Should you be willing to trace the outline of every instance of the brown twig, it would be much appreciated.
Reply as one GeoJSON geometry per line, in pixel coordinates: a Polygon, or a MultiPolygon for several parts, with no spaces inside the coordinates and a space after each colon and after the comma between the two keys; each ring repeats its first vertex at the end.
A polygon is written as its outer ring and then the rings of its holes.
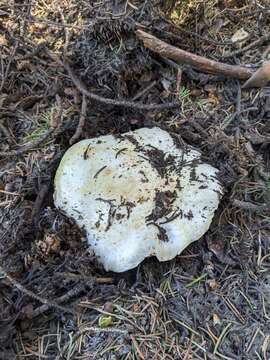
{"type": "Polygon", "coordinates": [[[83,94],[82,98],[82,102],[80,116],[79,122],[75,132],[71,138],[69,142],[70,144],[74,144],[77,140],[81,136],[85,122],[87,110],[87,98],[85,94],[83,94]]]}
{"type": "Polygon", "coordinates": [[[39,214],[44,200],[48,193],[50,187],[51,181],[47,181],[49,182],[42,184],[42,185],[35,200],[34,205],[32,209],[31,216],[31,223],[34,223],[36,227],[37,226],[37,222],[39,218],[39,214]]]}
{"type": "Polygon", "coordinates": [[[55,137],[59,135],[67,130],[73,125],[73,121],[70,121],[62,127],[60,128],[52,128],[48,130],[45,134],[41,136],[37,139],[27,144],[23,145],[18,149],[4,152],[0,152],[0,157],[8,157],[18,156],[23,154],[26,152],[34,150],[37,147],[43,143],[52,135],[55,137]]]}
{"type": "MultiPolygon", "coordinates": [[[[60,304],[67,301],[73,297],[78,295],[83,291],[85,290],[86,285],[84,282],[83,284],[79,284],[73,288],[65,294],[58,298],[56,301],[57,304],[60,304]]],[[[36,317],[45,312],[51,308],[52,307],[47,304],[44,304],[34,310],[32,316],[31,314],[31,318],[32,318],[36,317]]]]}
{"type": "MultiPolygon", "coordinates": [[[[89,327],[85,327],[85,328],[78,330],[73,336],[72,341],[74,344],[76,340],[81,336],[88,332],[101,333],[115,334],[128,335],[128,331],[127,330],[123,330],[116,328],[111,327],[107,328],[89,327]]],[[[55,359],[55,360],[59,360],[64,359],[64,356],[70,345],[70,338],[69,341],[65,344],[63,348],[59,353],[55,359]]]]}
{"type": "Polygon", "coordinates": [[[10,69],[10,67],[14,59],[16,52],[18,48],[18,41],[16,41],[15,45],[8,62],[6,69],[3,73],[2,76],[2,80],[0,86],[0,91],[1,93],[3,89],[10,69]]]}
{"type": "Polygon", "coordinates": [[[267,57],[270,52],[270,45],[268,45],[263,52],[262,56],[265,60],[267,57]]]}
{"type": "Polygon", "coordinates": [[[151,90],[157,83],[157,81],[155,80],[152,82],[146,87],[137,93],[132,99],[134,101],[140,98],[145,94],[151,90]]]}
{"type": "Polygon", "coordinates": [[[134,348],[135,348],[139,358],[142,360],[145,360],[145,357],[141,351],[139,347],[138,343],[133,335],[130,335],[132,342],[134,346],[134,348]]]}
{"type": "Polygon", "coordinates": [[[6,139],[10,140],[11,136],[10,136],[9,132],[4,125],[0,122],[0,130],[4,135],[6,138],[6,139]]]}
{"type": "MultiPolygon", "coordinates": [[[[110,284],[113,282],[113,278],[107,277],[89,277],[89,276],[81,278],[79,275],[73,274],[60,273],[59,275],[64,277],[65,279],[70,278],[73,280],[79,281],[83,280],[83,283],[80,283],[65,294],[55,300],[56,304],[60,304],[67,301],[73,297],[78,295],[85,290],[86,287],[92,286],[95,284],[110,284]]],[[[33,311],[32,318],[36,317],[50,309],[52,307],[45,304],[44,304],[37,308],[33,311]]]]}
{"type": "MultiPolygon", "coordinates": [[[[89,276],[84,276],[72,273],[60,272],[55,274],[59,277],[62,277],[66,279],[68,278],[68,279],[84,281],[88,282],[89,280],[89,276]]],[[[96,277],[98,278],[94,278],[95,283],[100,284],[113,284],[114,280],[112,277],[96,277]]]]}
{"type": "Polygon", "coordinates": [[[246,89],[247,88],[257,87],[261,88],[267,85],[270,80],[270,61],[265,61],[262,66],[243,84],[242,88],[246,89]]]}
{"type": "MultiPolygon", "coordinates": [[[[223,41],[218,41],[214,39],[204,36],[201,35],[196,32],[188,30],[180,26],[169,20],[164,16],[162,14],[158,13],[158,16],[161,18],[168,24],[174,28],[185,34],[192,36],[196,38],[214,45],[220,46],[233,45],[236,43],[241,42],[241,40],[237,40],[236,42],[232,42],[231,40],[223,41]]],[[[138,27],[139,27],[142,25],[137,23],[138,27]]],[[[159,29],[155,27],[155,30],[159,30],[159,29]]],[[[251,33],[250,36],[252,35],[251,33]]]]}
{"type": "Polygon", "coordinates": [[[34,148],[35,148],[47,140],[54,131],[56,129],[49,129],[45,134],[41,136],[37,139],[30,143],[25,145],[23,145],[18,149],[5,152],[0,152],[0,157],[14,156],[18,156],[34,148]]]}
{"type": "Polygon", "coordinates": [[[187,360],[189,359],[192,347],[192,342],[194,335],[195,334],[191,334],[191,335],[187,349],[184,356],[183,360],[187,360]]]}
{"type": "Polygon", "coordinates": [[[61,61],[57,55],[47,50],[47,54],[55,61],[59,64],[64,67],[72,81],[79,91],[87,97],[95,101],[108,105],[123,107],[139,110],[161,110],[173,108],[176,108],[180,106],[179,102],[173,102],[161,104],[145,104],[137,102],[127,101],[129,100],[121,100],[121,101],[103,97],[99,95],[89,92],[82,81],[75,73],[67,60],[61,61]]]}
{"type": "Polygon", "coordinates": [[[236,199],[233,200],[233,205],[237,207],[241,208],[245,210],[249,210],[255,212],[262,212],[268,210],[269,210],[269,206],[266,204],[257,205],[250,202],[243,201],[236,199]]]}
{"type": "Polygon", "coordinates": [[[180,92],[182,77],[183,70],[179,68],[178,68],[177,72],[176,81],[176,91],[178,95],[180,92]]]}
{"type": "Polygon", "coordinates": [[[59,5],[59,11],[61,18],[61,19],[63,26],[65,38],[64,51],[64,53],[66,56],[68,49],[70,37],[70,33],[69,29],[66,25],[66,22],[65,17],[63,11],[59,5]]]}
{"type": "Polygon", "coordinates": [[[179,62],[185,64],[202,71],[213,74],[217,74],[232,78],[241,79],[246,80],[252,76],[253,72],[252,70],[245,67],[221,63],[183,50],[168,44],[152,35],[145,32],[141,30],[137,30],[136,33],[139,39],[141,39],[146,47],[162,56],[179,62]]]}
{"type": "Polygon", "coordinates": [[[68,313],[75,315],[77,313],[73,310],[62,306],[52,300],[49,300],[38,295],[27,289],[21,284],[7,273],[4,268],[0,265],[0,272],[2,272],[5,277],[9,280],[12,285],[18,289],[24,294],[30,297],[31,298],[36,300],[47,306],[49,307],[47,308],[54,308],[61,311],[61,312],[68,313]]]}
{"type": "Polygon", "coordinates": [[[240,49],[234,51],[230,53],[226,54],[220,57],[223,59],[224,59],[236,56],[241,54],[257,46],[263,45],[262,44],[270,39],[270,34],[267,34],[254,41],[248,45],[240,49]]]}

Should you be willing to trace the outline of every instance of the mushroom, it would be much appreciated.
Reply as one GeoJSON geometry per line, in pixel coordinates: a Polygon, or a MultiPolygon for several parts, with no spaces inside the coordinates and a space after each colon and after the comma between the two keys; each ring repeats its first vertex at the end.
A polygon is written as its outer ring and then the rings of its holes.
{"type": "Polygon", "coordinates": [[[218,178],[218,170],[208,164],[202,162],[200,153],[189,146],[181,144],[176,138],[157,127],[152,128],[143,128],[120,135],[109,135],[80,141],[68,149],[61,161],[55,177],[55,190],[54,197],[55,205],[85,230],[89,244],[107,271],[121,272],[134,268],[147,257],[156,256],[159,261],[171,260],[185,249],[189,244],[198,239],[208,230],[223,191],[218,178]]]}

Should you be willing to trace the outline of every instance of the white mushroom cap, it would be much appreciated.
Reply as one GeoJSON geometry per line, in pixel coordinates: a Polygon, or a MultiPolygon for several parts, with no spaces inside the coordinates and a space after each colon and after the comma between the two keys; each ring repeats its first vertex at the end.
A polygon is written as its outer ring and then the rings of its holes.
{"type": "Polygon", "coordinates": [[[121,272],[134,268],[147,257],[154,255],[162,262],[173,258],[192,242],[200,238],[208,229],[222,194],[222,188],[217,178],[218,170],[200,161],[200,153],[187,146],[180,146],[170,134],[156,127],[151,129],[145,128],[117,136],[110,135],[81,141],[71,147],[65,154],[56,173],[54,198],[55,205],[76,221],[78,225],[86,231],[88,242],[107,271],[121,272]]]}

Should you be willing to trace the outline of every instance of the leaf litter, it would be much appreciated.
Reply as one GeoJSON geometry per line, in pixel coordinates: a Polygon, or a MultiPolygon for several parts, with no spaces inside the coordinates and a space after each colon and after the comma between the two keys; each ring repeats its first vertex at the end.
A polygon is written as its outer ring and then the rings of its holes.
{"type": "Polygon", "coordinates": [[[180,2],[138,1],[104,1],[95,3],[70,0],[44,2],[38,0],[24,3],[3,1],[0,6],[1,77],[0,82],[0,292],[0,358],[57,359],[249,359],[270,357],[269,332],[270,206],[270,93],[268,87],[243,89],[238,81],[201,73],[163,58],[147,50],[134,34],[137,29],[145,30],[173,45],[209,58],[256,68],[269,60],[269,35],[270,11],[268,1],[184,1],[180,2]],[[219,168],[226,193],[210,229],[204,237],[171,262],[159,263],[154,259],[148,259],[136,269],[122,274],[105,273],[87,247],[84,235],[72,222],[54,208],[52,180],[61,157],[73,139],[88,138],[111,133],[117,136],[130,130],[155,125],[174,133],[181,142],[185,142],[202,151],[204,160],[219,168]],[[48,51],[62,60],[68,59],[72,71],[84,84],[89,92],[112,101],[104,103],[88,98],[86,107],[79,89],[63,65],[49,56],[48,51]],[[231,38],[240,28],[249,34],[243,46],[232,43],[231,38]],[[127,99],[144,107],[130,107],[123,104],[127,99]],[[180,107],[167,107],[168,103],[177,103],[180,98],[180,107]],[[148,104],[160,105],[155,111],[148,104]]]}

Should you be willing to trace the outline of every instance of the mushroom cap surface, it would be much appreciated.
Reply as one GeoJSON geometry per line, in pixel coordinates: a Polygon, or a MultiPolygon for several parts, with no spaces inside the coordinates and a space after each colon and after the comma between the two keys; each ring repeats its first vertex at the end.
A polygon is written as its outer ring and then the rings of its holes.
{"type": "Polygon", "coordinates": [[[86,231],[88,243],[107,271],[121,272],[134,268],[147,257],[156,256],[159,261],[171,260],[192,242],[198,239],[208,230],[222,193],[222,187],[217,177],[219,171],[210,165],[202,163],[199,152],[188,146],[181,145],[167,132],[157,127],[153,128],[143,128],[120,135],[108,135],[80,141],[67,150],[61,161],[55,177],[55,190],[54,197],[55,205],[67,215],[75,220],[78,225],[86,231]]]}

